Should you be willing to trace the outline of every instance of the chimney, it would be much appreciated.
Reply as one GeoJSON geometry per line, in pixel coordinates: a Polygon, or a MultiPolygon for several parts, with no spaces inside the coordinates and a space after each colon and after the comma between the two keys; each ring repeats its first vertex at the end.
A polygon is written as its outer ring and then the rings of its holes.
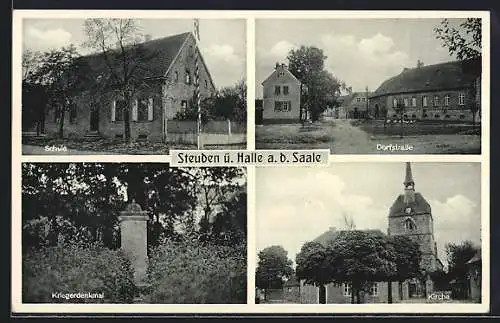
{"type": "Polygon", "coordinates": [[[147,42],[152,40],[152,35],[150,34],[145,34],[144,37],[144,41],[147,42]]]}
{"type": "Polygon", "coordinates": [[[424,63],[419,60],[417,62],[417,68],[419,68],[425,65],[424,64],[424,63]]]}

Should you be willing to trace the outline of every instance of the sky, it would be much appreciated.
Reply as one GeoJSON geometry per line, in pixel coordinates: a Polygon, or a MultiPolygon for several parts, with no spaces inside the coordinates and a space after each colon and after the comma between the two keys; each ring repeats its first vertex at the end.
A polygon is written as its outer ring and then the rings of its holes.
{"type": "MultiPolygon", "coordinates": [[[[313,240],[332,227],[341,230],[346,228],[342,217],[344,213],[353,219],[357,229],[378,229],[387,234],[389,208],[402,192],[405,172],[405,163],[397,162],[374,163],[370,162],[339,162],[326,167],[256,167],[256,174],[256,242],[257,252],[269,246],[281,244],[288,252],[288,257],[294,261],[297,254],[304,243],[313,240]]],[[[470,240],[480,247],[481,191],[480,163],[441,163],[421,162],[411,164],[416,192],[420,192],[430,205],[434,222],[434,233],[440,260],[446,265],[445,243],[459,243],[465,240],[470,240]]]]}
{"type": "MultiPolygon", "coordinates": [[[[256,19],[256,98],[262,98],[262,81],[272,72],[276,62],[287,64],[286,56],[290,49],[302,46],[315,46],[323,50],[326,58],[326,69],[356,91],[365,91],[366,85],[372,92],[385,80],[400,73],[404,67],[416,67],[418,59],[427,65],[454,60],[449,54],[447,49],[442,47],[441,41],[436,39],[432,28],[439,26],[440,19],[429,18],[423,19],[399,19],[256,19]]],[[[460,23],[463,19],[449,19],[452,26],[460,23]]]]}
{"type": "MultiPolygon", "coordinates": [[[[242,19],[200,19],[200,49],[217,88],[231,86],[246,76],[246,21],[242,19]]],[[[82,55],[90,52],[80,45],[87,39],[83,27],[84,19],[54,19],[23,19],[23,49],[28,49],[44,51],[59,48],[73,43],[79,50],[82,55]]],[[[149,34],[154,38],[160,38],[193,30],[193,19],[139,19],[142,34],[149,34]]]]}

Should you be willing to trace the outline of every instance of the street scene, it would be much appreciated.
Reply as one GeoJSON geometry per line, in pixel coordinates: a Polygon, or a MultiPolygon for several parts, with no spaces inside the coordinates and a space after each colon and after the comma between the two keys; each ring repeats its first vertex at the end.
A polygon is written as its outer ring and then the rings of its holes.
{"type": "Polygon", "coordinates": [[[22,88],[22,150],[25,155],[98,154],[168,154],[170,149],[246,149],[246,41],[245,20],[155,19],[23,19],[22,88]],[[218,30],[231,33],[231,37],[222,37],[218,30]]]}
{"type": "Polygon", "coordinates": [[[455,19],[426,19],[370,19],[328,20],[324,19],[302,20],[256,19],[256,64],[255,141],[257,149],[328,149],[334,154],[481,154],[481,18],[455,19]]]}
{"type": "Polygon", "coordinates": [[[259,166],[256,171],[256,186],[267,188],[256,192],[257,262],[256,272],[256,303],[337,304],[390,303],[481,303],[481,222],[480,163],[410,163],[338,162],[326,168],[297,167],[268,168],[259,166]]]}

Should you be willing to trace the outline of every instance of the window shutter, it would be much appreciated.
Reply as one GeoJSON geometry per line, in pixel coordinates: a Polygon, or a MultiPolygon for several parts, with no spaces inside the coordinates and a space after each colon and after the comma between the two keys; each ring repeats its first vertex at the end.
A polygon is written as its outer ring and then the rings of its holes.
{"type": "Polygon", "coordinates": [[[111,121],[113,122],[117,120],[115,120],[116,110],[116,101],[114,100],[112,101],[111,112],[111,121]]]}
{"type": "Polygon", "coordinates": [[[138,119],[138,101],[139,100],[135,99],[133,104],[132,111],[132,121],[137,121],[138,119]]]}
{"type": "Polygon", "coordinates": [[[149,98],[148,101],[148,121],[152,121],[153,119],[153,98],[149,98]]]}

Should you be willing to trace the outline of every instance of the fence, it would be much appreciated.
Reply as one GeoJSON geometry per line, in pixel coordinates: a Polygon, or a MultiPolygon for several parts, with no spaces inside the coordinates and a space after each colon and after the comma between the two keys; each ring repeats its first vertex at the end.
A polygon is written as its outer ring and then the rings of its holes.
{"type": "MultiPolygon", "coordinates": [[[[201,134],[200,134],[202,145],[222,145],[241,144],[246,143],[246,123],[235,122],[228,120],[224,120],[220,121],[216,120],[212,120],[201,124],[201,134]]],[[[167,142],[171,142],[181,144],[197,144],[197,121],[190,121],[168,120],[167,123],[167,142]]]]}

